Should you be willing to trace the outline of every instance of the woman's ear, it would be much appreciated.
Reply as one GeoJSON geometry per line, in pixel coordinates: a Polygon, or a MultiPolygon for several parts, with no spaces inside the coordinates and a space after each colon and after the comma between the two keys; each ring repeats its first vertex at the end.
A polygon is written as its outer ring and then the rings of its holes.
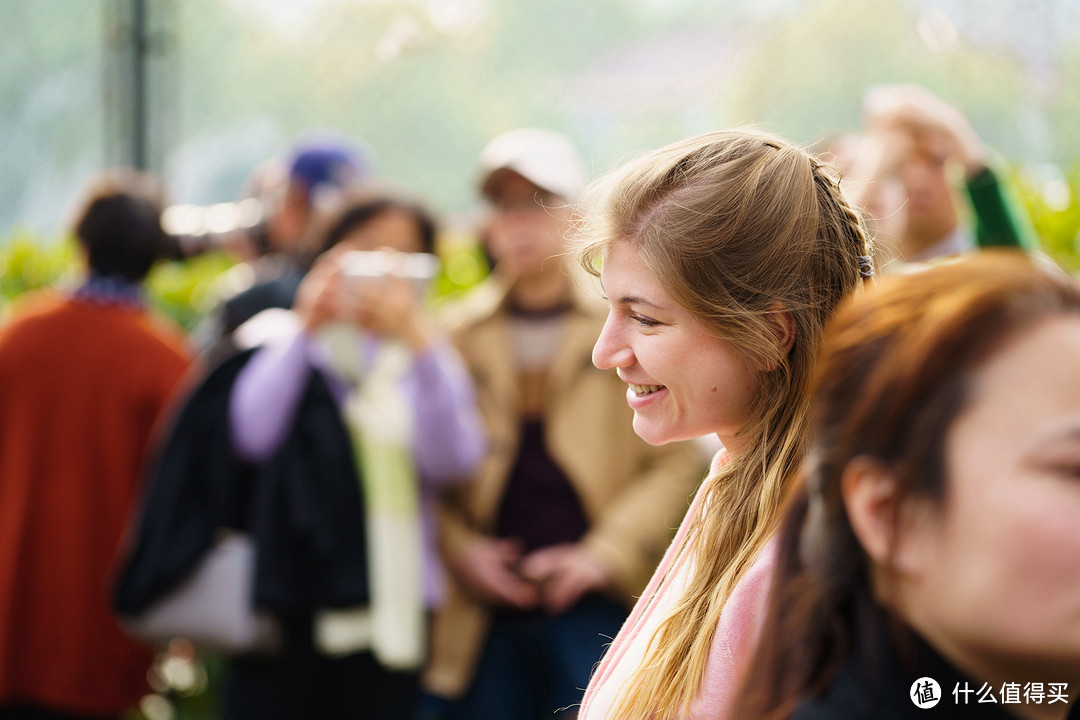
{"type": "Polygon", "coordinates": [[[781,303],[777,302],[772,304],[769,318],[775,326],[779,342],[785,353],[790,353],[796,338],[796,327],[794,317],[788,308],[781,303]]]}
{"type": "Polygon", "coordinates": [[[860,455],[848,463],[841,476],[841,492],[844,504],[853,532],[866,553],[874,564],[884,566],[892,564],[897,536],[897,525],[899,518],[900,493],[895,475],[878,460],[860,455]]]}
{"type": "Polygon", "coordinates": [[[770,307],[768,312],[762,317],[765,323],[771,327],[781,351],[775,356],[765,359],[763,368],[764,372],[771,372],[777,369],[783,362],[784,357],[790,353],[796,338],[796,328],[793,315],[782,303],[774,302],[770,307]]]}

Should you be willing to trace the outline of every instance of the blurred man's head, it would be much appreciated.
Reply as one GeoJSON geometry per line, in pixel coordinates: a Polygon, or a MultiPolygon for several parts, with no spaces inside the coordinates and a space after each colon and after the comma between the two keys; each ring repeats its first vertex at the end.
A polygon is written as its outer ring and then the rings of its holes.
{"type": "Polygon", "coordinates": [[[502,270],[516,277],[536,275],[547,270],[559,270],[558,256],[563,252],[565,235],[572,217],[571,205],[579,200],[586,181],[583,163],[572,143],[565,135],[549,130],[523,128],[500,134],[483,149],[480,159],[480,190],[493,206],[487,230],[488,251],[502,270]]]}
{"type": "Polygon", "coordinates": [[[875,128],[867,132],[839,132],[826,136],[814,146],[813,151],[824,161],[834,164],[841,172],[841,186],[849,200],[861,211],[866,226],[874,240],[875,262],[879,268],[887,268],[892,261],[903,254],[902,241],[907,229],[907,189],[898,175],[898,168],[893,167],[893,158],[907,158],[910,144],[906,131],[903,135],[893,129],[884,130],[875,128]]]}
{"type": "Polygon", "coordinates": [[[898,175],[905,188],[907,197],[906,209],[907,223],[903,240],[903,250],[906,257],[914,257],[943,239],[957,227],[958,217],[954,193],[947,176],[948,151],[941,141],[931,135],[915,131],[911,151],[898,168],[898,175]]]}
{"type": "Polygon", "coordinates": [[[370,162],[361,148],[343,139],[327,138],[305,142],[296,149],[289,160],[283,195],[276,212],[272,213],[268,230],[270,247],[277,252],[296,254],[311,250],[305,246],[314,208],[325,195],[357,188],[369,176],[370,162]]]}
{"type": "Polygon", "coordinates": [[[953,170],[962,171],[970,178],[985,167],[987,156],[986,147],[970,121],[961,109],[919,85],[904,83],[872,87],[864,96],[863,107],[864,122],[870,135],[878,138],[887,170],[896,176],[904,188],[906,217],[900,247],[903,257],[909,260],[926,260],[928,255],[957,253],[965,249],[964,237],[958,233],[960,193],[959,175],[953,176],[953,170]]]}
{"type": "Polygon", "coordinates": [[[113,170],[93,177],[84,187],[84,198],[75,215],[74,233],[84,251],[89,269],[95,274],[118,278],[131,282],[139,282],[145,277],[156,260],[165,253],[168,239],[159,222],[164,198],[162,185],[156,177],[131,170],[113,170]]]}

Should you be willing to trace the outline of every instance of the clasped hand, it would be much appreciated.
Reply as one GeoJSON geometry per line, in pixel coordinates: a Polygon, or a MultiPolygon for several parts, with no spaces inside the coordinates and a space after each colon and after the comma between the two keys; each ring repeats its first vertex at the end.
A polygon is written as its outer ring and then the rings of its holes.
{"type": "Polygon", "coordinates": [[[541,548],[525,555],[519,542],[509,539],[482,537],[470,541],[455,564],[455,573],[472,592],[486,602],[525,610],[539,607],[551,614],[559,614],[569,609],[587,593],[611,587],[611,576],[604,563],[580,543],[570,543],[541,548]]]}

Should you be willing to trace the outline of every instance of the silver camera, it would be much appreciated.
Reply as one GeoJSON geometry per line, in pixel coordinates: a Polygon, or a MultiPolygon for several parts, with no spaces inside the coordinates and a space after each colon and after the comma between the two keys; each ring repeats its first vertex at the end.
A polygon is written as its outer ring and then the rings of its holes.
{"type": "Polygon", "coordinates": [[[382,251],[349,251],[342,255],[340,262],[344,276],[353,282],[361,282],[367,279],[380,278],[393,275],[406,278],[410,281],[417,296],[424,297],[428,286],[439,270],[440,261],[436,255],[428,253],[397,253],[382,251]]]}

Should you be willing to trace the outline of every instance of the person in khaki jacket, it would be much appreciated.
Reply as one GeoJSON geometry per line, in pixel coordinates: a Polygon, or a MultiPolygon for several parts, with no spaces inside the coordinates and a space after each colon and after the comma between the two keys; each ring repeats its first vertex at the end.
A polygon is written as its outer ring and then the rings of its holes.
{"type": "Polygon", "coordinates": [[[447,603],[435,614],[431,659],[423,682],[445,720],[484,720],[574,717],[590,673],[655,569],[705,469],[697,451],[687,443],[652,448],[634,434],[625,384],[613,372],[596,370],[591,361],[591,349],[605,321],[606,305],[583,292],[564,257],[564,236],[571,226],[571,207],[582,191],[586,177],[576,151],[565,136],[546,130],[518,129],[495,138],[481,154],[481,190],[494,207],[486,239],[496,267],[492,277],[444,314],[452,337],[475,380],[478,402],[489,433],[489,451],[474,479],[444,498],[440,516],[442,549],[451,575],[447,603]]]}

